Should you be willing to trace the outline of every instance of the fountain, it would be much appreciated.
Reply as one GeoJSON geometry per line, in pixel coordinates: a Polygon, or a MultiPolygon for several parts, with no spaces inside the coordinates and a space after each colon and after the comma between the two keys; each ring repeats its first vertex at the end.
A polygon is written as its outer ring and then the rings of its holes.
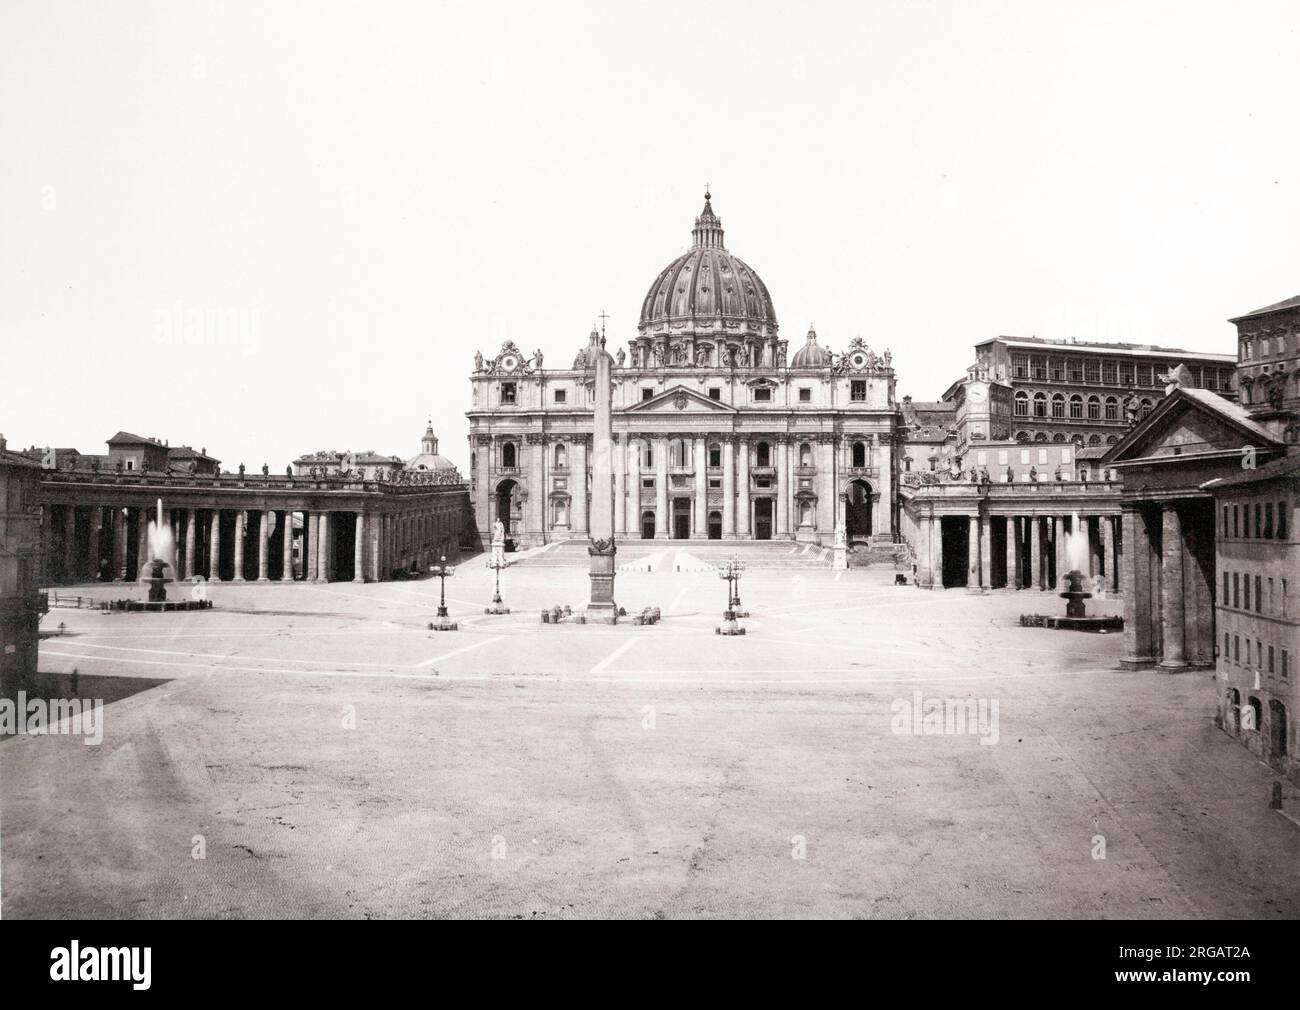
{"type": "Polygon", "coordinates": [[[1067,601],[1065,618],[1042,615],[1020,615],[1020,625],[1028,627],[1048,627],[1064,630],[1076,630],[1106,633],[1123,629],[1123,616],[1087,616],[1083,600],[1092,598],[1093,594],[1085,590],[1086,571],[1090,566],[1090,546],[1089,535],[1078,514],[1073,513],[1071,526],[1072,532],[1065,534],[1065,558],[1069,570],[1060,576],[1062,591],[1058,594],[1067,601]]]}
{"type": "Polygon", "coordinates": [[[136,599],[124,599],[104,602],[103,609],[118,611],[166,611],[199,610],[211,608],[212,602],[204,597],[177,601],[168,600],[165,585],[174,582],[175,543],[171,527],[163,521],[163,503],[160,497],[157,501],[157,518],[147,524],[147,540],[152,558],[142,563],[137,580],[139,584],[148,586],[147,599],[143,602],[136,599]]]}

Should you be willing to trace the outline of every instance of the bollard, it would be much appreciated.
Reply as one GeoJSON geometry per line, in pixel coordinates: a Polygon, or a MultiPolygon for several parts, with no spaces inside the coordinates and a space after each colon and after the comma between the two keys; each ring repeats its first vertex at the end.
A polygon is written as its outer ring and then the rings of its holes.
{"type": "Polygon", "coordinates": [[[1272,796],[1270,804],[1270,809],[1278,810],[1282,810],[1282,796],[1283,794],[1281,781],[1274,781],[1272,789],[1272,796]]]}

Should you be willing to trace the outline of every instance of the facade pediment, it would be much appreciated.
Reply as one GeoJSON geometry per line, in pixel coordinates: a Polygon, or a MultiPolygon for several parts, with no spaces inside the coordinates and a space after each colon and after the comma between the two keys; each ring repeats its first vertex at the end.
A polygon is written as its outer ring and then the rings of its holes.
{"type": "Polygon", "coordinates": [[[621,413],[628,414],[659,414],[680,415],[685,414],[734,415],[739,412],[733,407],[702,395],[683,386],[679,385],[625,409],[621,413]]]}
{"type": "Polygon", "coordinates": [[[1237,453],[1246,447],[1265,449],[1276,445],[1275,440],[1249,418],[1236,404],[1200,390],[1194,395],[1180,388],[1163,401],[1106,454],[1103,462],[1119,464],[1137,461],[1222,453],[1237,453]]]}

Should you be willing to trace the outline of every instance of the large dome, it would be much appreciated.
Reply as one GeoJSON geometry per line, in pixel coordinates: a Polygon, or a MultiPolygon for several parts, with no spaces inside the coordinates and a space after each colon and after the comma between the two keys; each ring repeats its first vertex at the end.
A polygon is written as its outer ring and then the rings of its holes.
{"type": "Polygon", "coordinates": [[[704,209],[695,222],[692,247],[666,267],[651,286],[643,302],[638,330],[644,337],[659,333],[715,333],[719,335],[776,337],[778,326],[771,298],[764,283],[755,271],[725,248],[721,223],[711,207],[711,195],[706,192],[704,209]]]}

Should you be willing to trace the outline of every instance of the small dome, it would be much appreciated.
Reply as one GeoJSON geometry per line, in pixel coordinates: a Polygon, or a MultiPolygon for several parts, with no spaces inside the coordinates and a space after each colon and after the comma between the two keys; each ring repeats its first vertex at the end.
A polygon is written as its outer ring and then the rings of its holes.
{"type": "Polygon", "coordinates": [[[791,362],[791,367],[798,368],[812,368],[825,367],[831,365],[831,355],[829,351],[818,345],[815,331],[811,326],[808,332],[805,346],[794,355],[791,362]]]}
{"type": "Polygon", "coordinates": [[[454,463],[438,453],[438,441],[430,419],[421,442],[421,452],[407,460],[405,465],[408,470],[437,470],[454,469],[454,463]]]}

